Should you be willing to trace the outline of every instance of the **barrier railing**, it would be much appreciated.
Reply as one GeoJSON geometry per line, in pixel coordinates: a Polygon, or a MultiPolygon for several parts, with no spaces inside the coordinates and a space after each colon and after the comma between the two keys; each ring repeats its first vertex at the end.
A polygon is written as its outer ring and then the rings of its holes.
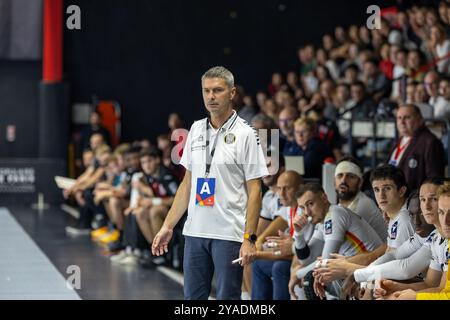
{"type": "MultiPolygon", "coordinates": [[[[372,139],[374,142],[371,157],[371,167],[375,168],[378,162],[378,146],[376,141],[382,139],[398,139],[398,133],[396,127],[396,120],[393,118],[382,118],[376,116],[370,119],[360,119],[355,120],[351,119],[339,119],[336,123],[341,133],[347,133],[349,153],[354,154],[355,150],[354,139],[361,138],[365,138],[372,139]]],[[[446,152],[448,169],[450,169],[450,122],[445,119],[430,119],[426,118],[424,120],[426,124],[441,141],[446,140],[446,152]],[[440,128],[443,132],[438,132],[440,128]]]]}

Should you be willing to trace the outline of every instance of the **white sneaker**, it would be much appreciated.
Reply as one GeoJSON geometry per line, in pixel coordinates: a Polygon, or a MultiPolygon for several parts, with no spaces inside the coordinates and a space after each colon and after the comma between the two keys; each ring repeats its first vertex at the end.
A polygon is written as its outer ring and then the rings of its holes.
{"type": "Polygon", "coordinates": [[[127,256],[119,261],[120,264],[123,265],[137,265],[138,263],[138,257],[137,257],[133,255],[127,255],[127,256]]]}
{"type": "Polygon", "coordinates": [[[127,250],[123,250],[121,251],[117,254],[110,257],[111,262],[119,262],[123,259],[127,257],[129,254],[125,251],[127,250]]]}
{"type": "Polygon", "coordinates": [[[251,298],[248,292],[242,292],[241,295],[241,300],[251,300],[251,298]]]}
{"type": "Polygon", "coordinates": [[[68,226],[67,227],[66,225],[65,230],[68,235],[78,236],[85,235],[89,235],[91,231],[91,229],[87,228],[80,228],[68,226]]]}

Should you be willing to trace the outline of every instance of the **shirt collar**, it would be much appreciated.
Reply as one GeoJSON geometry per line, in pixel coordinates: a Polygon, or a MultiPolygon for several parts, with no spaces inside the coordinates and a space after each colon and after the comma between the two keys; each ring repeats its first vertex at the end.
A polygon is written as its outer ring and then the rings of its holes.
{"type": "Polygon", "coordinates": [[[212,129],[217,132],[220,129],[223,131],[228,131],[233,126],[236,121],[237,117],[237,114],[235,110],[233,108],[232,113],[230,116],[221,127],[221,128],[217,129],[213,128],[211,124],[210,117],[207,117],[206,119],[208,126],[209,129],[212,129]]]}

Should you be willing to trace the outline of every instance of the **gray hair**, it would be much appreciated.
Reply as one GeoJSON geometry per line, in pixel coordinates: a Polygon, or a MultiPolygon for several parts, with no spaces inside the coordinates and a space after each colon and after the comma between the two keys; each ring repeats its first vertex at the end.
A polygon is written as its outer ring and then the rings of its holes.
{"type": "Polygon", "coordinates": [[[202,82],[207,78],[217,78],[224,79],[230,88],[234,87],[234,77],[232,73],[227,69],[224,67],[220,66],[216,66],[211,68],[205,72],[201,78],[202,82]]]}
{"type": "Polygon", "coordinates": [[[265,114],[261,113],[257,113],[251,120],[251,121],[252,126],[255,126],[255,123],[258,122],[262,122],[264,127],[264,129],[272,129],[276,127],[274,120],[265,114]]]}

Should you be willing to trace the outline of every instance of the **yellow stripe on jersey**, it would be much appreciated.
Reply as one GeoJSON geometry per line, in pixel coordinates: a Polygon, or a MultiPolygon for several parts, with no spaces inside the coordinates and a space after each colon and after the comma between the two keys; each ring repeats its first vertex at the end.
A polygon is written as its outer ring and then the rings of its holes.
{"type": "Polygon", "coordinates": [[[347,231],[345,234],[346,241],[347,239],[359,253],[368,251],[363,242],[357,237],[353,234],[351,232],[347,231]]]}

